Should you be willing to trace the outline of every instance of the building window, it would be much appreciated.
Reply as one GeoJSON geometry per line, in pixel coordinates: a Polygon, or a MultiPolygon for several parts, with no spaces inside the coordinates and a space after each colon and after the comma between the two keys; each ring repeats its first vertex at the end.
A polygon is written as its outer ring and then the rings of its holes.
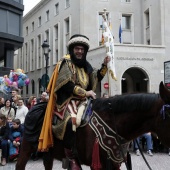
{"type": "Polygon", "coordinates": [[[55,38],[55,54],[56,52],[55,56],[56,56],[54,59],[56,64],[56,61],[57,63],[59,58],[58,57],[59,41],[58,38],[59,32],[58,25],[59,24],[55,25],[54,29],[55,33],[54,31],[55,36],[54,34],[55,38]]]}
{"type": "Polygon", "coordinates": [[[66,0],[66,7],[67,9],[70,5],[70,0],[66,0]]]}
{"type": "Polygon", "coordinates": [[[25,62],[26,60],[25,65],[25,71],[28,72],[28,45],[29,44],[25,43],[25,62]]]}
{"type": "Polygon", "coordinates": [[[49,45],[49,30],[46,30],[45,33],[45,38],[47,41],[49,45]]]}
{"type": "Polygon", "coordinates": [[[59,13],[59,3],[55,4],[55,15],[58,15],[59,13]]]}
{"type": "Polygon", "coordinates": [[[69,18],[65,20],[66,26],[66,34],[69,34],[69,18]]]}
{"type": "Polygon", "coordinates": [[[69,18],[68,18],[66,19],[65,20],[65,48],[66,46],[65,50],[66,48],[65,53],[68,53],[67,48],[67,43],[69,40],[69,35],[70,37],[69,33],[70,31],[70,27],[69,23],[70,25],[69,18]]]}
{"type": "Polygon", "coordinates": [[[23,68],[23,67],[22,65],[23,61],[22,48],[20,48],[19,50],[19,54],[20,58],[19,56],[20,65],[19,68],[23,68]]]}
{"type": "Polygon", "coordinates": [[[39,36],[38,34],[38,38],[37,36],[38,40],[37,44],[38,42],[37,46],[38,50],[37,48],[37,56],[38,54],[37,61],[38,59],[37,64],[37,68],[41,68],[41,60],[42,62],[41,57],[42,59],[41,55],[42,57],[41,50],[41,41],[42,43],[41,38],[41,34],[39,36]]]}
{"type": "Polygon", "coordinates": [[[150,22],[149,9],[145,12],[146,23],[146,27],[149,27],[150,26],[150,22]]]}
{"type": "Polygon", "coordinates": [[[99,14],[99,28],[103,29],[103,19],[102,14],[99,14]]]}
{"type": "Polygon", "coordinates": [[[41,85],[41,79],[39,77],[38,82],[38,91],[40,95],[41,93],[41,88],[42,90],[41,85]]]}
{"type": "Polygon", "coordinates": [[[57,48],[56,51],[56,64],[59,60],[59,53],[57,48]]]}
{"type": "Polygon", "coordinates": [[[146,44],[149,45],[151,44],[150,37],[150,18],[149,9],[148,9],[144,12],[145,20],[145,32],[146,38],[145,36],[146,40],[146,44]]]}
{"type": "Polygon", "coordinates": [[[31,47],[30,51],[31,49],[30,58],[30,64],[31,62],[30,67],[31,67],[30,70],[34,70],[34,63],[35,65],[34,58],[35,58],[34,53],[34,39],[32,39],[31,42],[31,47]]]}
{"type": "Polygon", "coordinates": [[[122,21],[121,22],[122,26],[121,24],[123,30],[124,29],[130,30],[131,28],[131,16],[129,15],[122,15],[122,21]]]}
{"type": "Polygon", "coordinates": [[[150,40],[151,39],[147,40],[147,45],[150,45],[150,40]]]}
{"type": "Polygon", "coordinates": [[[26,28],[26,35],[28,35],[28,25],[26,28]]]}
{"type": "MultiPolygon", "coordinates": [[[[49,30],[46,30],[45,33],[45,38],[47,39],[44,39],[48,41],[47,42],[50,46],[50,41],[49,30]]],[[[50,58],[50,56],[47,64],[48,66],[50,62],[49,63],[50,58]]],[[[44,64],[46,64],[45,62],[44,64]]],[[[50,55],[50,54],[49,53],[49,55],[50,55]]]]}
{"type": "Polygon", "coordinates": [[[55,40],[58,40],[58,25],[59,24],[55,25],[54,29],[55,31],[55,40]]]}
{"type": "Polygon", "coordinates": [[[34,31],[34,22],[32,22],[32,31],[34,31]]]}
{"type": "Polygon", "coordinates": [[[49,21],[49,11],[50,10],[46,11],[46,21],[49,21]]]}
{"type": "Polygon", "coordinates": [[[41,15],[38,19],[38,25],[40,28],[41,24],[41,15]]]}
{"type": "Polygon", "coordinates": [[[34,80],[31,81],[32,85],[32,94],[35,94],[35,84],[34,80]]]}

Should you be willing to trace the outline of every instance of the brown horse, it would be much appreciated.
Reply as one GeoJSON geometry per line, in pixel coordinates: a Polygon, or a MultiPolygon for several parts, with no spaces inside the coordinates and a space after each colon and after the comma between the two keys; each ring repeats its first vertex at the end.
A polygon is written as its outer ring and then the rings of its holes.
{"type": "MultiPolygon", "coordinates": [[[[159,89],[159,94],[135,94],[119,95],[106,99],[102,98],[94,100],[93,103],[94,117],[92,117],[93,121],[91,121],[91,124],[95,123],[96,116],[99,116],[98,123],[96,126],[103,124],[99,121],[104,121],[105,125],[101,125],[101,127],[107,126],[105,127],[109,129],[111,137],[114,132],[116,127],[119,138],[120,136],[120,141],[124,140],[128,142],[134,139],[144,133],[149,132],[153,132],[157,134],[162,143],[168,147],[170,147],[170,134],[168,130],[170,127],[170,111],[169,107],[170,101],[170,92],[161,81],[159,89]]],[[[93,131],[91,125],[87,125],[87,126],[77,129],[76,136],[76,145],[80,161],[87,166],[91,166],[92,162],[93,148],[96,138],[97,133],[93,131]]],[[[44,154],[43,162],[46,170],[51,170],[53,165],[53,159],[54,157],[60,160],[64,157],[64,150],[62,141],[54,139],[54,147],[50,149],[50,151],[44,154]]],[[[16,170],[24,170],[27,162],[33,150],[36,149],[33,144],[25,139],[23,141],[19,157],[16,166],[16,170]]],[[[103,146],[99,145],[99,155],[102,167],[102,170],[107,170],[107,164],[108,152],[105,151],[103,146]]],[[[117,161],[112,160],[112,170],[118,170],[122,161],[117,161]]],[[[108,141],[113,141],[112,138],[108,136],[108,141]]]]}

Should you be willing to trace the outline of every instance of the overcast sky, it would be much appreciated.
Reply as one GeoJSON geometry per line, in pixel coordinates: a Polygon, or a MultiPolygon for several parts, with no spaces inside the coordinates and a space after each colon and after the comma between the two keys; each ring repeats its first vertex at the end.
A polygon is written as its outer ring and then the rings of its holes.
{"type": "Polygon", "coordinates": [[[24,15],[30,11],[35,5],[36,7],[36,3],[37,4],[42,0],[23,0],[24,8],[24,15]]]}

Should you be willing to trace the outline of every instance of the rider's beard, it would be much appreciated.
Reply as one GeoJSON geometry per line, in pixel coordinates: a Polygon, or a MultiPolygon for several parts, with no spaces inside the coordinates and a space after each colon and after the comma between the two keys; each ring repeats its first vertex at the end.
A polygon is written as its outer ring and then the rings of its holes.
{"type": "Polygon", "coordinates": [[[84,54],[82,54],[82,58],[80,59],[77,58],[73,51],[70,51],[70,53],[71,59],[75,65],[81,68],[85,68],[86,70],[86,56],[87,52],[84,52],[84,54]]]}

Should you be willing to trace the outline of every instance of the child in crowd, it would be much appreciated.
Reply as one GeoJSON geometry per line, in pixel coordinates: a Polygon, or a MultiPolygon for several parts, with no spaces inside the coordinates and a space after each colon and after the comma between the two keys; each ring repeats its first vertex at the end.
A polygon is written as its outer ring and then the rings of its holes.
{"type": "Polygon", "coordinates": [[[7,119],[8,124],[9,122],[9,127],[12,127],[12,119],[13,121],[12,117],[8,116],[7,119]]]}
{"type": "Polygon", "coordinates": [[[23,135],[24,127],[25,126],[21,125],[21,121],[19,119],[15,119],[13,120],[12,121],[12,126],[9,131],[9,141],[10,139],[9,155],[10,159],[14,159],[18,156],[21,143],[22,143],[22,139],[23,135]]]}

